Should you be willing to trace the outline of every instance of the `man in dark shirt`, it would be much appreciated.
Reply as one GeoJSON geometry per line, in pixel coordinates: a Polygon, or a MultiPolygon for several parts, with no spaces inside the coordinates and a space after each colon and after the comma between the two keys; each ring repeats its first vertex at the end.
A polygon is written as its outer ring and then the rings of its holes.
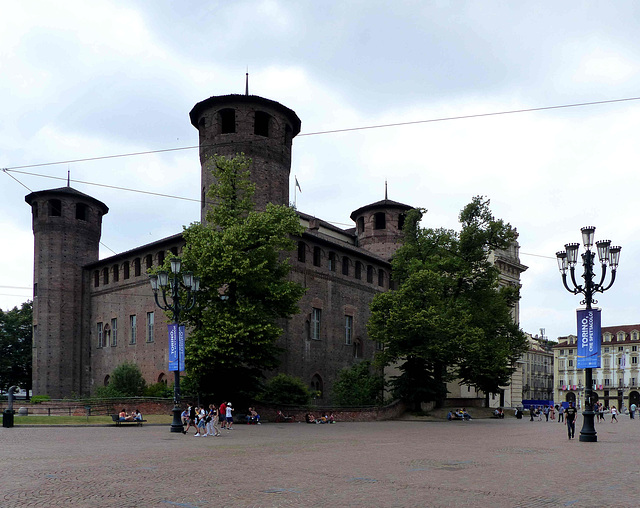
{"type": "Polygon", "coordinates": [[[575,434],[575,423],[577,415],[577,410],[573,407],[573,403],[569,401],[569,407],[565,411],[565,418],[567,426],[569,439],[574,438],[575,434]]]}

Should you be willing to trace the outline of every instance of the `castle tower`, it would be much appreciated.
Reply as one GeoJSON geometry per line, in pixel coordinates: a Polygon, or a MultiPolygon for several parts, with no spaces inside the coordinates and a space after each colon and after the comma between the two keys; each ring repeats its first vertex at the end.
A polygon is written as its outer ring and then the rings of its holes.
{"type": "Polygon", "coordinates": [[[352,212],[350,217],[356,224],[357,245],[389,261],[402,243],[402,231],[406,212],[414,207],[391,200],[385,199],[362,207],[352,212]]]}
{"type": "Polygon", "coordinates": [[[60,398],[74,393],[80,395],[88,394],[90,369],[89,361],[90,345],[83,342],[83,337],[89,337],[89,323],[83,323],[82,316],[89,316],[87,299],[83,289],[89,283],[88,274],[83,273],[83,266],[98,260],[102,216],[108,212],[108,207],[103,203],[70,187],[34,192],[26,196],[25,201],[32,207],[32,223],[34,235],[33,364],[33,394],[47,394],[53,398],[60,398]]]}
{"type": "Polygon", "coordinates": [[[300,132],[301,122],[295,112],[275,101],[252,95],[226,95],[212,97],[196,104],[190,113],[191,124],[199,130],[201,173],[201,220],[204,221],[206,213],[205,194],[213,182],[213,177],[207,163],[211,156],[215,154],[230,157],[243,153],[252,159],[251,180],[256,186],[255,201],[257,210],[264,210],[268,202],[289,205],[289,180],[291,165],[291,155],[292,139],[300,132]]]}

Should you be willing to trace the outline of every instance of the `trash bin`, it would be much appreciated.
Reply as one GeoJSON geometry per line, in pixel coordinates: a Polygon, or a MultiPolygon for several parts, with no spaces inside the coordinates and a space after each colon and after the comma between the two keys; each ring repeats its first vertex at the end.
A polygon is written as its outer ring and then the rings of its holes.
{"type": "Polygon", "coordinates": [[[12,428],[14,425],[14,411],[12,410],[8,410],[8,409],[3,411],[3,427],[6,428],[12,428]]]}

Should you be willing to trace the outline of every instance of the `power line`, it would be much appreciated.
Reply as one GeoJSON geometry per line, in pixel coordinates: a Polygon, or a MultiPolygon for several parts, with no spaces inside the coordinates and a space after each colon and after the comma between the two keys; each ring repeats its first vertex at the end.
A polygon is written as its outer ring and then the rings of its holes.
{"type": "MultiPolygon", "coordinates": [[[[524,113],[569,108],[591,106],[605,104],[634,101],[640,100],[640,96],[627,98],[548,106],[542,107],[474,114],[404,122],[347,128],[298,134],[298,137],[311,136],[365,130],[412,125],[456,120],[460,120],[493,116],[524,113]]],[[[1,169],[5,172],[12,170],[46,166],[118,158],[161,153],[193,149],[200,148],[200,145],[126,153],[62,161],[7,167],[1,169]]]]}

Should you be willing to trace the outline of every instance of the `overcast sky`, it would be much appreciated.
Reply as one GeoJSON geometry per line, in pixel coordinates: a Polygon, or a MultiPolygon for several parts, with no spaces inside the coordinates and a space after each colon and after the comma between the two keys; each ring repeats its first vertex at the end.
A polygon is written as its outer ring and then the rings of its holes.
{"type": "MultiPolygon", "coordinates": [[[[296,174],[304,192],[298,194],[298,209],[345,227],[351,227],[350,212],[383,197],[387,179],[390,199],[428,209],[423,226],[458,228],[457,215],[475,194],[489,197],[495,215],[511,223],[520,232],[521,262],[530,268],[522,276],[521,327],[534,335],[544,328],[549,339],[576,332],[575,311],[582,299],[563,290],[554,254],[566,243],[580,241],[580,226],[596,225],[596,239],[610,239],[623,247],[618,278],[613,288],[599,297],[604,326],[640,323],[635,282],[640,276],[638,222],[640,100],[330,134],[302,136],[320,131],[640,97],[640,6],[637,2],[349,1],[76,1],[3,2],[0,12],[0,169],[128,153],[196,146],[199,139],[187,116],[194,104],[211,96],[244,92],[245,71],[250,72],[250,93],[272,99],[296,111],[302,122],[302,134],[294,140],[291,182],[296,174]]],[[[31,298],[33,245],[30,210],[23,199],[28,192],[64,186],[70,170],[73,187],[106,203],[110,209],[103,222],[101,258],[168,236],[199,218],[199,162],[196,148],[156,154],[25,168],[0,174],[0,241],[4,247],[0,271],[0,308],[6,310],[31,298]],[[194,201],[153,196],[79,182],[142,190],[190,198],[194,201]]]]}

